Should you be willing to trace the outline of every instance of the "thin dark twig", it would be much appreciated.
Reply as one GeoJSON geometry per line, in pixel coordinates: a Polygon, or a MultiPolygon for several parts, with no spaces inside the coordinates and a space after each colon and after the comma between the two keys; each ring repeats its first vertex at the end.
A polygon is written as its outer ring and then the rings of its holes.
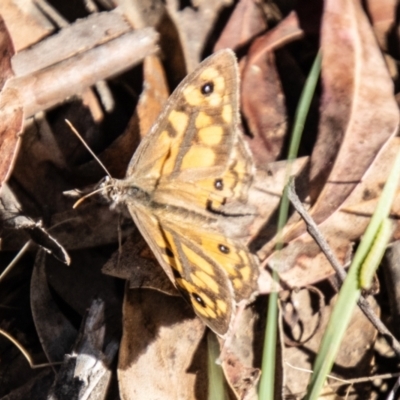
{"type": "MultiPolygon", "coordinates": [[[[318,228],[316,224],[310,216],[304,207],[297,195],[295,189],[294,179],[291,178],[288,185],[288,197],[293,206],[302,218],[306,224],[308,232],[318,245],[336,272],[340,281],[343,282],[346,277],[346,272],[341,264],[332,251],[329,245],[318,228]]],[[[385,336],[395,352],[398,358],[400,358],[400,344],[398,341],[383,323],[373,310],[367,299],[362,296],[358,301],[358,305],[365,315],[378,331],[381,335],[385,336]]]]}
{"type": "Polygon", "coordinates": [[[294,180],[295,179],[291,178],[288,185],[288,197],[293,206],[305,222],[306,224],[307,230],[312,238],[314,239],[319,246],[326,257],[331,264],[338,276],[342,283],[346,277],[346,272],[341,264],[332,251],[329,245],[319,230],[316,224],[304,207],[296,193],[295,188],[294,180]]]}

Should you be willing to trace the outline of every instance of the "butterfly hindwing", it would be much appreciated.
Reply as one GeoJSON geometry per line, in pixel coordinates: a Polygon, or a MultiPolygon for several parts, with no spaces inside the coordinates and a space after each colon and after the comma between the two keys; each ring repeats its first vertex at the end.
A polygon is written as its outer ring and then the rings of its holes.
{"type": "Polygon", "coordinates": [[[155,249],[160,255],[173,272],[177,288],[184,292],[191,303],[195,311],[216,333],[223,335],[227,330],[232,318],[232,311],[234,304],[250,298],[254,292],[255,282],[258,275],[258,266],[254,257],[250,254],[245,246],[238,241],[226,237],[220,233],[210,230],[197,229],[193,230],[191,226],[183,222],[177,223],[165,220],[157,225],[162,235],[162,245],[155,249]]]}
{"type": "Polygon", "coordinates": [[[222,335],[228,330],[232,317],[232,309],[235,304],[252,297],[258,275],[258,265],[254,256],[249,253],[247,248],[239,240],[230,239],[218,232],[201,228],[193,230],[191,225],[166,219],[162,221],[153,215],[149,216],[137,208],[130,207],[131,214],[156,257],[167,273],[169,277],[173,276],[173,280],[176,286],[193,306],[196,313],[215,332],[222,335]]]}
{"type": "Polygon", "coordinates": [[[163,227],[155,216],[149,216],[141,208],[128,207],[137,226],[152,250],[156,258],[172,281],[188,302],[192,304],[195,312],[215,332],[222,335],[227,331],[232,316],[233,298],[233,292],[226,274],[212,258],[206,256],[198,250],[201,245],[201,238],[195,243],[189,238],[182,238],[182,232],[178,232],[172,227],[167,228],[163,227]]]}

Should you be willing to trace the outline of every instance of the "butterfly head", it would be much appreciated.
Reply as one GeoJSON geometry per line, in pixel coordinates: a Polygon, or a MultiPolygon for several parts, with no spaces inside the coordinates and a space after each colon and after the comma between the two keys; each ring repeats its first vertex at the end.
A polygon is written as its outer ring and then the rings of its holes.
{"type": "Polygon", "coordinates": [[[129,182],[125,179],[117,179],[106,176],[98,183],[98,188],[102,195],[108,202],[112,204],[112,208],[118,207],[117,206],[122,203],[125,204],[131,202],[136,202],[145,201],[148,197],[146,192],[129,182]]]}
{"type": "Polygon", "coordinates": [[[98,183],[98,188],[101,193],[103,198],[105,198],[107,202],[111,203],[114,206],[123,201],[123,188],[118,184],[118,180],[110,177],[111,176],[106,176],[98,183]]]}

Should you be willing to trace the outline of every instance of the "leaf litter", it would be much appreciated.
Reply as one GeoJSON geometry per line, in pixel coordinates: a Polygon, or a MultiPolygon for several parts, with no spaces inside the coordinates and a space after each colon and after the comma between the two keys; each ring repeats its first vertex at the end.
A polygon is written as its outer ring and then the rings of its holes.
{"type": "MultiPolygon", "coordinates": [[[[371,0],[362,5],[349,0],[327,1],[318,5],[300,1],[295,9],[280,9],[277,4],[252,1],[141,2],[120,0],[114,9],[105,3],[85,2],[75,9],[59,2],[33,1],[23,10],[15,0],[7,0],[0,5],[2,58],[0,69],[1,135],[1,265],[3,270],[27,241],[33,242],[18,264],[1,281],[0,326],[30,350],[36,363],[64,362],[61,369],[31,370],[21,354],[7,339],[0,337],[0,399],[61,398],[61,382],[78,398],[124,398],[207,399],[207,344],[205,327],[174,289],[125,213],[118,215],[93,196],[73,211],[74,199],[62,193],[95,186],[104,173],[63,123],[69,118],[114,176],[122,178],[134,150],[162,108],[172,88],[212,50],[229,46],[237,51],[241,73],[241,99],[242,125],[258,168],[249,199],[257,209],[257,217],[246,238],[262,262],[258,300],[241,314],[229,345],[220,343],[226,354],[220,361],[227,381],[229,399],[256,399],[266,302],[271,287],[270,267],[277,269],[281,277],[281,319],[278,367],[281,398],[300,398],[305,392],[311,366],[337,293],[326,282],[335,272],[294,211],[284,231],[285,248],[278,256],[275,252],[277,211],[285,181],[285,157],[296,104],[308,70],[320,46],[322,50],[321,86],[312,105],[299,157],[293,164],[300,196],[338,259],[346,266],[367,225],[400,144],[397,136],[399,114],[395,94],[399,83],[396,67],[398,36],[394,1],[371,0]],[[324,301],[315,301],[315,292],[321,293],[324,301]]],[[[359,309],[354,315],[333,370],[335,377],[347,380],[397,372],[398,358],[359,309]]],[[[396,335],[398,297],[384,275],[397,279],[392,256],[376,277],[373,309],[396,335]]],[[[350,387],[349,399],[382,399],[391,388],[391,381],[338,386],[330,379],[328,388],[341,397],[350,387]]],[[[391,215],[395,224],[394,241],[399,239],[399,200],[395,201],[391,215]]]]}

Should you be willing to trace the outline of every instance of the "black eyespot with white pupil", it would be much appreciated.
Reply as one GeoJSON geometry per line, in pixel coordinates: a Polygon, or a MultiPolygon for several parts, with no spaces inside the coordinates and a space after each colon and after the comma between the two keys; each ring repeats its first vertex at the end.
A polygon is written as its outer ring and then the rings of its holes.
{"type": "Polygon", "coordinates": [[[203,300],[198,294],[194,293],[192,293],[192,296],[196,301],[198,303],[203,307],[205,308],[206,306],[205,302],[203,300]]]}
{"type": "Polygon", "coordinates": [[[219,244],[218,247],[220,251],[221,252],[225,254],[229,254],[230,252],[230,248],[222,244],[219,244]]]}
{"type": "Polygon", "coordinates": [[[215,189],[220,190],[222,191],[224,187],[223,182],[223,180],[221,179],[216,179],[214,183],[214,185],[215,189]]]}
{"type": "Polygon", "coordinates": [[[208,82],[203,85],[202,85],[201,89],[201,93],[204,95],[210,95],[214,90],[214,83],[212,82],[208,82]]]}

